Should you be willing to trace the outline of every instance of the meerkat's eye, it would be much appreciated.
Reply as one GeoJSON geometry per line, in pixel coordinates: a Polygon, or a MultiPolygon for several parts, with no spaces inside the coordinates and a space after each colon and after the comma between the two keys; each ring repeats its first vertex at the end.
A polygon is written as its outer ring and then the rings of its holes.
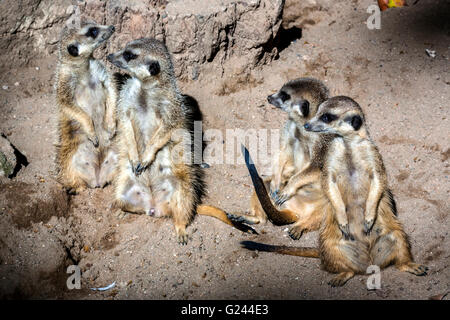
{"type": "Polygon", "coordinates": [[[158,61],[151,61],[148,65],[148,69],[151,75],[153,76],[157,75],[160,71],[160,66],[158,61]]]}
{"type": "Polygon", "coordinates": [[[278,95],[280,99],[281,99],[283,103],[291,98],[290,95],[283,91],[280,91],[278,95]]]}
{"type": "Polygon", "coordinates": [[[99,29],[96,27],[93,27],[89,28],[86,34],[87,37],[90,37],[94,39],[98,36],[99,32],[99,29]]]}
{"type": "Polygon", "coordinates": [[[309,109],[310,105],[308,101],[307,100],[303,100],[305,101],[302,101],[300,105],[300,109],[304,117],[307,117],[309,113],[309,109]]]}
{"type": "Polygon", "coordinates": [[[139,56],[135,54],[134,54],[130,51],[126,51],[123,53],[123,57],[126,62],[128,62],[132,60],[137,58],[139,56]]]}
{"type": "Polygon", "coordinates": [[[354,115],[356,116],[349,117],[345,119],[345,121],[351,124],[355,131],[358,131],[362,125],[363,121],[362,118],[358,115],[354,115]]]}
{"type": "Polygon", "coordinates": [[[319,120],[325,123],[329,123],[337,119],[338,117],[338,116],[328,113],[323,114],[319,119],[321,119],[319,120]]]}

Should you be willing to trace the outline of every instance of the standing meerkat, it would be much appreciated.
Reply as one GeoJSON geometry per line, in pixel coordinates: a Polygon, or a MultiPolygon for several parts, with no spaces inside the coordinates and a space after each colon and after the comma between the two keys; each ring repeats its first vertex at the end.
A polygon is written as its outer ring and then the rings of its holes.
{"type": "Polygon", "coordinates": [[[273,165],[273,175],[261,182],[254,165],[250,171],[256,189],[251,199],[251,215],[228,214],[231,219],[252,224],[266,221],[266,214],[271,222],[277,225],[293,224],[289,231],[289,235],[294,239],[299,239],[303,233],[319,229],[322,214],[321,209],[326,200],[320,186],[320,169],[324,151],[330,140],[329,135],[322,135],[311,133],[305,130],[304,124],[316,114],[319,105],[329,97],[329,90],[321,81],[311,78],[299,78],[288,82],[276,93],[268,96],[268,102],[288,113],[288,118],[280,137],[280,149],[273,165]],[[270,189],[270,198],[267,193],[266,189],[270,189]]]}
{"type": "MultiPolygon", "coordinates": [[[[325,156],[321,179],[322,187],[329,201],[324,210],[324,217],[320,228],[319,249],[315,253],[319,253],[322,268],[326,271],[339,274],[328,283],[333,286],[342,286],[356,274],[365,274],[369,265],[376,265],[383,269],[393,263],[401,271],[409,272],[419,276],[427,274],[428,267],[413,262],[409,241],[397,217],[396,206],[393,196],[388,186],[386,173],[381,155],[370,137],[365,124],[365,119],[362,109],[353,99],[343,96],[331,98],[319,106],[318,114],[304,125],[308,131],[335,135],[325,156]]],[[[271,246],[259,248],[255,243],[243,243],[249,248],[305,256],[306,250],[312,248],[295,248],[271,246]]]]}
{"type": "Polygon", "coordinates": [[[118,102],[119,128],[119,156],[118,175],[115,181],[115,205],[124,211],[147,214],[155,217],[164,216],[172,216],[179,243],[186,244],[188,239],[186,228],[193,219],[195,213],[213,216],[230,225],[235,225],[222,210],[210,206],[200,205],[204,189],[202,168],[193,162],[192,143],[196,143],[193,139],[193,113],[180,92],[177,86],[170,54],[163,43],[154,39],[144,38],[129,42],[124,49],[108,56],[108,60],[115,65],[129,72],[131,77],[122,79],[118,102]],[[144,188],[145,192],[134,193],[136,189],[144,188]]]}
{"type": "Polygon", "coordinates": [[[114,26],[99,25],[92,21],[82,20],[79,27],[66,25],[62,30],[59,43],[59,58],[55,85],[58,108],[58,137],[56,161],[59,181],[71,192],[77,192],[87,187],[100,187],[102,182],[98,179],[100,175],[92,176],[93,171],[86,168],[99,166],[101,159],[99,146],[103,150],[110,149],[107,153],[113,152],[111,140],[116,130],[115,103],[117,98],[116,89],[108,72],[102,63],[93,57],[93,52],[113,34],[114,26]]]}

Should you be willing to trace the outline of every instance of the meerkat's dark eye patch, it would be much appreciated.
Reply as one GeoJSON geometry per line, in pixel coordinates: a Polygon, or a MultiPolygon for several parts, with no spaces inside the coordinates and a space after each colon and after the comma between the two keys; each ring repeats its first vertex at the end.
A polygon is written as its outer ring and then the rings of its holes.
{"type": "Polygon", "coordinates": [[[280,91],[278,95],[278,96],[282,101],[283,103],[291,98],[290,95],[283,91],[280,91]]]}
{"type": "Polygon", "coordinates": [[[148,69],[151,75],[154,76],[158,74],[159,74],[160,70],[160,66],[158,61],[150,61],[148,64],[148,69]]]}
{"type": "Polygon", "coordinates": [[[345,119],[345,121],[351,124],[355,131],[358,131],[362,125],[363,122],[361,117],[358,115],[354,115],[356,116],[349,117],[345,119]]]}
{"type": "Polygon", "coordinates": [[[338,118],[338,116],[328,113],[326,113],[321,116],[320,116],[319,120],[325,123],[330,123],[338,118]]]}
{"type": "Polygon", "coordinates": [[[92,28],[89,28],[86,34],[87,37],[92,37],[90,38],[94,39],[98,36],[99,32],[99,28],[95,27],[90,27],[92,28]]]}
{"type": "Polygon", "coordinates": [[[123,57],[126,62],[128,62],[137,58],[139,56],[135,54],[130,51],[126,51],[123,53],[123,57]]]}
{"type": "Polygon", "coordinates": [[[300,104],[300,109],[304,117],[307,117],[309,115],[309,111],[310,107],[309,101],[305,100],[303,100],[300,104]]]}
{"type": "Polygon", "coordinates": [[[76,57],[79,55],[78,46],[76,44],[72,44],[67,47],[68,52],[71,56],[76,57]]]}

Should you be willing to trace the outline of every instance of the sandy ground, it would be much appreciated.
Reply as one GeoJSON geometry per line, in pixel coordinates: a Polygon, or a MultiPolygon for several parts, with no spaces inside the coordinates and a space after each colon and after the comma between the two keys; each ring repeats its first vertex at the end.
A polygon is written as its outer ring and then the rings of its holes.
{"type": "MultiPolygon", "coordinates": [[[[191,239],[187,246],[178,245],[171,221],[153,219],[146,216],[130,215],[119,221],[110,210],[111,188],[88,190],[67,200],[56,182],[54,173],[55,107],[52,86],[56,56],[43,60],[37,59],[24,69],[1,70],[0,84],[9,86],[7,90],[0,89],[0,129],[26,157],[29,163],[12,180],[0,180],[0,298],[162,299],[424,299],[450,290],[449,249],[449,168],[450,30],[448,20],[450,9],[446,1],[420,1],[417,5],[383,12],[381,31],[366,28],[367,8],[373,1],[336,1],[311,15],[301,37],[282,50],[278,59],[244,77],[238,71],[222,74],[222,70],[208,70],[195,81],[178,83],[184,92],[196,98],[204,115],[204,129],[220,129],[225,136],[226,129],[279,129],[287,117],[266,102],[266,96],[278,90],[285,81],[302,76],[312,76],[324,80],[334,93],[348,95],[356,99],[365,111],[371,135],[381,151],[399,210],[399,216],[410,238],[415,259],[431,267],[429,275],[423,278],[401,272],[391,267],[381,272],[381,290],[367,291],[366,276],[357,276],[341,288],[330,288],[326,282],[333,276],[320,270],[318,260],[246,251],[240,248],[240,241],[249,240],[278,244],[311,246],[317,244],[317,233],[306,234],[300,241],[290,240],[285,229],[267,224],[255,227],[259,235],[245,234],[212,218],[198,216],[188,229],[191,239]],[[66,289],[66,266],[77,263],[82,269],[82,290],[66,289]],[[116,288],[103,292],[94,292],[88,288],[106,286],[114,281],[116,288]],[[436,50],[436,58],[429,57],[424,49],[436,50]]],[[[206,171],[208,188],[204,202],[235,212],[248,212],[252,185],[244,164],[212,164],[206,171]]],[[[259,164],[260,172],[268,173],[268,165],[259,164]]]]}

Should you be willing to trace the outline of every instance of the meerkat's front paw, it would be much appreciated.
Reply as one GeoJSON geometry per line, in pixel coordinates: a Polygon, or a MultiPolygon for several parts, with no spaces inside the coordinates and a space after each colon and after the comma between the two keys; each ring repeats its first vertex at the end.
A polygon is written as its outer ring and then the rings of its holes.
{"type": "Polygon", "coordinates": [[[136,176],[140,174],[140,172],[138,172],[138,168],[140,168],[140,164],[139,160],[135,160],[129,159],[130,164],[132,171],[136,176]]]}
{"type": "Polygon", "coordinates": [[[343,224],[339,224],[339,228],[341,231],[343,235],[345,240],[349,240],[353,241],[354,239],[353,235],[350,233],[350,229],[348,224],[342,225],[343,224]]]}
{"type": "Polygon", "coordinates": [[[364,221],[364,232],[366,235],[370,235],[372,229],[374,224],[374,219],[369,219],[364,221]]]}
{"type": "Polygon", "coordinates": [[[108,140],[111,140],[116,134],[116,125],[114,124],[115,125],[111,125],[104,129],[107,131],[108,135],[108,140]]]}
{"type": "Polygon", "coordinates": [[[277,195],[277,200],[276,198],[275,203],[277,206],[281,206],[292,197],[292,195],[288,193],[282,192],[277,195]]]}
{"type": "Polygon", "coordinates": [[[144,157],[140,164],[141,165],[140,170],[143,171],[150,167],[153,162],[155,157],[153,153],[150,156],[146,157],[144,157]]]}
{"type": "Polygon", "coordinates": [[[97,136],[98,135],[93,135],[88,137],[89,141],[91,141],[96,149],[99,145],[99,140],[97,136]]]}

